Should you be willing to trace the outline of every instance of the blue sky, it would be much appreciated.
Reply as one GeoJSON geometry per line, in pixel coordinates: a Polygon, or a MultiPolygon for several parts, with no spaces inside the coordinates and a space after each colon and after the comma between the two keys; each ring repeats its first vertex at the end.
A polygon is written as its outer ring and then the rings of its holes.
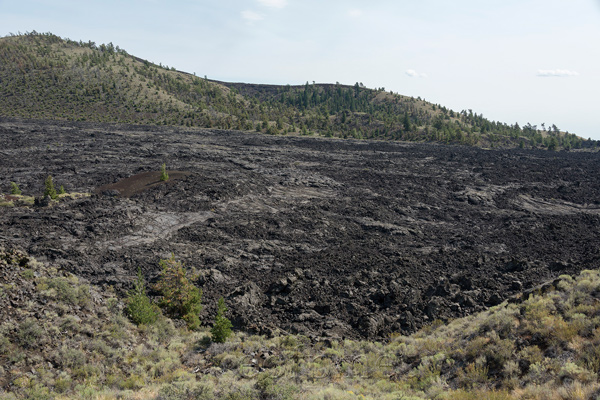
{"type": "Polygon", "coordinates": [[[384,87],[398,93],[422,98],[457,110],[470,109],[491,119],[509,123],[555,124],[560,128],[584,137],[600,138],[600,0],[422,0],[418,1],[384,0],[361,1],[345,0],[228,0],[216,1],[194,0],[70,1],[0,0],[0,35],[28,31],[51,32],[71,39],[115,44],[140,57],[218,80],[281,84],[302,84],[308,81],[354,84],[359,81],[372,88],[384,87]]]}

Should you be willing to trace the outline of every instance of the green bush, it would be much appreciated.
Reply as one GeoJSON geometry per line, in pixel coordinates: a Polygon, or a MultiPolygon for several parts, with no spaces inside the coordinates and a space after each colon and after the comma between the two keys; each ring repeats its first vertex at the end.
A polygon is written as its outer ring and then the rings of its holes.
{"type": "Polygon", "coordinates": [[[121,385],[120,385],[122,389],[131,390],[136,390],[141,388],[145,386],[145,382],[142,376],[135,374],[131,374],[126,380],[122,381],[121,385]]]}
{"type": "Polygon", "coordinates": [[[21,275],[24,279],[29,280],[33,280],[35,277],[34,271],[30,269],[26,269],[22,271],[21,270],[21,275]]]}
{"type": "Polygon", "coordinates": [[[55,398],[49,391],[49,389],[36,382],[29,387],[24,390],[25,398],[35,400],[50,400],[55,398]]]}
{"type": "Polygon", "coordinates": [[[86,364],[86,355],[83,351],[76,348],[72,348],[67,346],[63,346],[59,351],[59,355],[56,359],[63,367],[72,369],[78,367],[80,367],[86,364]]]}
{"type": "Polygon", "coordinates": [[[15,182],[11,182],[11,194],[16,195],[21,195],[21,191],[19,187],[15,182]]]}
{"type": "Polygon", "coordinates": [[[160,180],[163,181],[167,181],[169,178],[168,174],[166,170],[166,165],[164,162],[161,167],[161,171],[160,180]]]}
{"type": "Polygon", "coordinates": [[[131,320],[133,322],[137,325],[148,325],[153,323],[157,320],[159,313],[157,306],[153,304],[148,296],[147,296],[143,277],[140,269],[138,269],[137,279],[133,288],[130,292],[126,300],[126,313],[131,320]]]}
{"type": "Polygon", "coordinates": [[[231,327],[232,327],[230,320],[225,317],[225,313],[227,310],[223,296],[218,301],[218,308],[217,315],[215,321],[211,330],[211,337],[213,342],[220,343],[224,343],[226,340],[232,333],[231,327]]]}
{"type": "Polygon", "coordinates": [[[56,199],[57,195],[56,191],[54,187],[53,180],[52,176],[49,175],[46,179],[45,182],[45,186],[44,197],[48,196],[52,199],[56,199]]]}
{"type": "Polygon", "coordinates": [[[200,325],[199,314],[202,309],[201,301],[202,291],[190,282],[182,263],[176,260],[173,254],[169,259],[161,260],[162,271],[160,279],[155,288],[162,294],[161,306],[165,308],[172,316],[181,318],[186,321],[189,329],[198,329],[200,325]]]}
{"type": "Polygon", "coordinates": [[[0,335],[0,355],[3,355],[8,354],[11,348],[11,344],[10,340],[1,334],[0,335]]]}
{"type": "Polygon", "coordinates": [[[196,382],[175,382],[161,386],[158,395],[155,400],[176,400],[199,399],[212,399],[213,390],[210,386],[196,382]]]}
{"type": "MultiPolygon", "coordinates": [[[[58,277],[45,280],[40,287],[46,287],[49,289],[54,289],[55,297],[59,300],[74,305],[85,305],[89,299],[89,290],[88,286],[75,284],[73,281],[65,277],[58,277]]],[[[47,292],[51,294],[51,291],[47,292]]]]}
{"type": "Polygon", "coordinates": [[[64,393],[70,389],[72,384],[72,380],[68,377],[60,377],[56,379],[54,386],[55,391],[58,393],[64,393]]]}
{"type": "Polygon", "coordinates": [[[42,337],[44,332],[42,328],[36,319],[28,318],[20,324],[17,334],[16,338],[18,342],[22,347],[27,348],[32,348],[39,344],[38,342],[42,337]]]}

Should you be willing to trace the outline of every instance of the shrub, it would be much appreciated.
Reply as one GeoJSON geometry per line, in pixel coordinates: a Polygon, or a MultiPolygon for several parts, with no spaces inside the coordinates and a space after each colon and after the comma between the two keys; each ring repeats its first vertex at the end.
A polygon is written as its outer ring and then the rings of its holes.
{"type": "Polygon", "coordinates": [[[63,367],[68,368],[74,368],[83,366],[86,362],[86,354],[81,350],[73,348],[67,346],[63,346],[59,351],[59,355],[56,359],[63,367]]]}
{"type": "Polygon", "coordinates": [[[218,309],[214,324],[211,330],[211,337],[213,342],[220,343],[224,343],[226,340],[232,333],[231,327],[232,327],[230,320],[225,317],[225,313],[227,310],[223,296],[218,301],[218,309]]]}
{"type": "Polygon", "coordinates": [[[176,329],[171,319],[165,318],[159,318],[152,326],[150,331],[152,338],[161,343],[168,343],[173,337],[176,333],[176,329]]]}
{"type": "Polygon", "coordinates": [[[160,387],[156,400],[179,400],[196,399],[213,398],[212,393],[213,391],[211,387],[205,384],[194,382],[174,382],[160,387]]]}
{"type": "Polygon", "coordinates": [[[57,195],[56,191],[54,187],[53,180],[52,176],[49,175],[46,179],[45,182],[45,186],[44,197],[48,196],[52,199],[56,199],[57,195]]]}
{"type": "Polygon", "coordinates": [[[37,383],[33,383],[30,387],[26,388],[24,392],[26,398],[30,399],[41,400],[50,400],[55,397],[49,392],[49,389],[37,383]]]}
{"type": "Polygon", "coordinates": [[[268,391],[273,385],[274,383],[273,377],[267,372],[263,372],[258,375],[256,380],[255,387],[261,391],[262,392],[268,391]]]}
{"type": "Polygon", "coordinates": [[[38,341],[42,338],[43,334],[43,330],[38,321],[34,319],[29,318],[20,324],[18,331],[16,339],[21,346],[25,348],[32,348],[39,344],[38,341]]]}
{"type": "Polygon", "coordinates": [[[21,191],[19,187],[15,182],[11,182],[11,194],[16,195],[21,195],[21,191]]]}
{"type": "Polygon", "coordinates": [[[129,318],[137,325],[148,325],[154,323],[158,317],[158,311],[156,306],[152,304],[148,296],[147,296],[143,277],[140,269],[138,269],[137,279],[132,290],[130,292],[126,300],[127,305],[125,311],[129,318]]]}
{"type": "Polygon", "coordinates": [[[63,393],[70,389],[71,387],[72,381],[69,376],[65,377],[61,376],[61,377],[57,378],[55,382],[54,388],[57,393],[63,393]]]}
{"type": "Polygon", "coordinates": [[[468,364],[464,369],[460,369],[457,375],[457,379],[461,387],[468,388],[474,388],[485,385],[489,382],[488,372],[489,373],[488,367],[485,364],[485,358],[481,358],[472,363],[468,364]]]}
{"type": "Polygon", "coordinates": [[[145,386],[145,384],[144,380],[142,376],[135,374],[131,374],[126,380],[122,381],[121,385],[120,385],[122,389],[131,390],[136,390],[141,388],[145,386]]]}
{"type": "Polygon", "coordinates": [[[562,367],[559,373],[559,377],[563,382],[568,379],[572,380],[576,380],[585,383],[593,382],[597,377],[594,373],[571,362],[566,362],[562,367]]]}
{"type": "Polygon", "coordinates": [[[22,279],[23,278],[27,280],[33,280],[35,276],[34,271],[30,269],[26,269],[22,271],[21,272],[22,279]]]}
{"type": "Polygon", "coordinates": [[[0,355],[4,355],[9,353],[11,347],[11,343],[10,340],[1,334],[0,335],[0,355]]]}
{"type": "Polygon", "coordinates": [[[581,358],[582,363],[587,369],[597,373],[600,372],[600,347],[592,343],[588,343],[580,352],[581,358]]]}
{"type": "Polygon", "coordinates": [[[198,329],[200,325],[199,314],[202,309],[201,301],[202,291],[190,282],[182,263],[176,260],[173,254],[169,259],[161,260],[160,264],[163,268],[159,282],[156,285],[156,289],[162,293],[162,297],[161,305],[173,316],[180,317],[186,321],[189,329],[198,329]]]}
{"type": "Polygon", "coordinates": [[[169,178],[168,174],[166,170],[166,165],[164,162],[161,167],[161,171],[160,180],[163,181],[167,181],[169,178]]]}
{"type": "Polygon", "coordinates": [[[61,301],[74,305],[84,305],[89,299],[89,288],[85,285],[76,285],[71,279],[64,277],[58,277],[54,278],[51,278],[44,281],[37,287],[40,289],[45,289],[44,294],[48,297],[54,297],[61,301]]]}

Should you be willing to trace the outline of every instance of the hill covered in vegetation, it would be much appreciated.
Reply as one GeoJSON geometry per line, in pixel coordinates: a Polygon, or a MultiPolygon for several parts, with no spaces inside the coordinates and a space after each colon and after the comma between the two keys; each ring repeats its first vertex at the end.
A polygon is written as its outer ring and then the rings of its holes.
{"type": "Polygon", "coordinates": [[[0,112],[2,116],[41,119],[84,120],[98,122],[171,125],[258,131],[273,134],[299,134],[331,137],[455,143],[485,147],[533,147],[553,150],[596,146],[594,142],[562,131],[554,125],[540,129],[535,125],[518,126],[489,120],[471,110],[454,111],[440,105],[378,89],[369,89],[358,83],[352,86],[338,84],[309,84],[294,86],[283,86],[217,82],[148,62],[133,56],[117,46],[64,39],[49,33],[41,34],[35,32],[0,38],[0,112]]]}
{"type": "Polygon", "coordinates": [[[237,332],[224,343],[212,343],[208,327],[192,331],[179,321],[162,316],[145,325],[132,324],[124,312],[127,302],[119,298],[107,287],[95,286],[51,264],[39,262],[17,250],[0,249],[0,399],[59,399],[76,398],[99,399],[412,399],[591,399],[599,395],[598,374],[600,370],[600,272],[585,270],[576,278],[566,275],[483,312],[443,324],[437,321],[411,336],[393,335],[384,342],[345,340],[312,341],[304,336],[275,334],[270,338],[237,332]]]}

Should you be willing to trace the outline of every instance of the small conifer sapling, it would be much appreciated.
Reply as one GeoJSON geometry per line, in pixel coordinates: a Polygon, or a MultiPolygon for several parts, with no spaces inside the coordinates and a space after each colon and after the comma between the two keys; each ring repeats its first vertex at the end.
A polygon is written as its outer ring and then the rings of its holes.
{"type": "Polygon", "coordinates": [[[144,280],[140,269],[138,269],[137,279],[132,290],[129,293],[126,301],[127,305],[125,310],[130,319],[137,325],[148,325],[154,323],[157,319],[159,315],[158,307],[152,303],[146,292],[144,280]]]}
{"type": "Polygon", "coordinates": [[[168,174],[166,170],[166,165],[164,162],[161,167],[161,171],[160,180],[163,181],[167,181],[169,178],[168,174]]]}
{"type": "Polygon", "coordinates": [[[15,182],[11,182],[11,194],[16,195],[21,195],[21,191],[19,187],[15,182]]]}
{"type": "Polygon", "coordinates": [[[218,301],[218,306],[217,315],[214,322],[213,326],[211,329],[211,338],[213,342],[220,343],[224,343],[227,339],[232,333],[231,329],[232,325],[231,321],[224,316],[227,310],[223,296],[218,301]]]}
{"type": "Polygon", "coordinates": [[[48,196],[52,199],[56,199],[57,195],[56,191],[54,187],[52,176],[49,175],[46,179],[45,182],[45,186],[44,197],[48,196]]]}

